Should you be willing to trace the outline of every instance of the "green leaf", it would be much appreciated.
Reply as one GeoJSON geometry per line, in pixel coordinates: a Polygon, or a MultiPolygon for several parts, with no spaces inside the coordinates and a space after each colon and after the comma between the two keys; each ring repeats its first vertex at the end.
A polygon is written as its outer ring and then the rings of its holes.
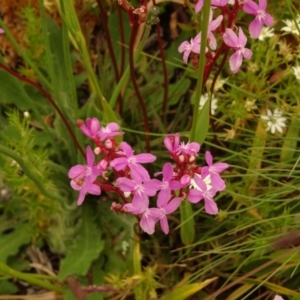
{"type": "Polygon", "coordinates": [[[77,237],[74,241],[73,245],[65,258],[61,262],[61,268],[59,274],[59,278],[62,280],[66,278],[67,276],[75,274],[80,275],[85,275],[90,267],[91,263],[98,257],[104,246],[104,242],[100,239],[101,233],[99,229],[96,225],[94,219],[94,211],[89,205],[84,205],[82,213],[82,225],[78,232],[77,237]]]}
{"type": "Polygon", "coordinates": [[[22,223],[20,223],[13,231],[7,234],[4,233],[0,238],[0,261],[5,262],[9,256],[15,255],[18,251],[20,247],[24,245],[29,243],[31,238],[29,227],[29,225],[22,223]]]}
{"type": "Polygon", "coordinates": [[[0,283],[0,295],[4,295],[11,294],[9,295],[15,294],[18,290],[17,286],[13,283],[9,281],[5,280],[1,280],[0,283]]]}
{"type": "Polygon", "coordinates": [[[17,106],[20,110],[28,110],[32,108],[32,105],[31,100],[25,91],[22,85],[20,80],[18,80],[13,76],[4,70],[0,69],[0,83],[1,81],[0,89],[0,93],[1,97],[0,104],[2,103],[13,104],[17,106]]]}
{"type": "Polygon", "coordinates": [[[181,239],[184,245],[189,245],[193,243],[195,235],[195,227],[193,213],[192,207],[190,202],[186,200],[181,204],[180,209],[181,221],[181,225],[180,229],[181,239]]]}
{"type": "MultiPolygon", "coordinates": [[[[199,143],[201,146],[204,141],[208,133],[209,125],[209,115],[210,103],[211,99],[207,100],[202,109],[200,109],[197,115],[196,128],[195,138],[194,141],[199,143]]],[[[193,109],[197,109],[196,107],[193,109]]]]}

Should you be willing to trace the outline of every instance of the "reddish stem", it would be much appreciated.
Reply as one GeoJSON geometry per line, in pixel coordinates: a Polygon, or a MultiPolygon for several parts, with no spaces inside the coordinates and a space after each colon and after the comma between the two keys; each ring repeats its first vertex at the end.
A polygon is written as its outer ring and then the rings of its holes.
{"type": "MultiPolygon", "coordinates": [[[[106,13],[101,0],[97,0],[98,5],[101,15],[103,21],[102,23],[104,28],[106,41],[109,49],[111,60],[112,58],[112,62],[115,74],[115,79],[116,83],[118,83],[120,78],[120,74],[119,73],[116,59],[112,43],[111,38],[111,37],[108,26],[108,21],[106,13]]],[[[119,104],[122,103],[122,98],[120,94],[118,96],[118,102],[119,104]]]]}
{"type": "Polygon", "coordinates": [[[134,72],[134,45],[136,34],[137,34],[138,26],[139,25],[135,24],[132,27],[129,50],[129,56],[130,74],[133,86],[140,105],[142,111],[144,122],[145,137],[146,151],[150,152],[149,130],[149,124],[147,112],[145,104],[139,90],[136,80],[134,72]]]}
{"type": "Polygon", "coordinates": [[[72,139],[78,150],[79,150],[83,157],[85,157],[85,153],[78,142],[70,126],[65,118],[62,113],[60,109],[50,95],[50,94],[45,91],[40,85],[33,81],[22,76],[16,72],[13,71],[0,62],[0,68],[2,68],[13,76],[33,86],[40,91],[51,104],[55,109],[61,118],[68,131],[70,134],[72,139]]]}

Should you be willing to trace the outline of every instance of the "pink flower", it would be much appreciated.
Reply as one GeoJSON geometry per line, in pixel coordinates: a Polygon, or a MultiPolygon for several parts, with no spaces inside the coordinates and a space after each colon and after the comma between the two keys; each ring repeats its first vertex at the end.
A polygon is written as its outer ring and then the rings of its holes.
{"type": "Polygon", "coordinates": [[[149,206],[149,200],[148,196],[154,196],[159,189],[160,189],[160,185],[161,183],[159,180],[155,179],[150,179],[150,180],[143,183],[140,177],[134,177],[133,175],[133,180],[130,179],[125,177],[121,177],[116,180],[116,182],[122,192],[132,192],[134,195],[132,201],[132,209],[137,212],[140,213],[144,208],[149,206]]]}
{"type": "Polygon", "coordinates": [[[200,151],[200,145],[196,142],[186,142],[188,143],[181,142],[180,146],[177,149],[176,153],[177,155],[182,154],[192,156],[190,155],[197,156],[199,151],[200,151]]]}
{"type": "Polygon", "coordinates": [[[124,134],[124,132],[115,132],[120,129],[119,125],[116,123],[112,122],[112,123],[107,124],[107,126],[103,127],[102,126],[98,132],[98,136],[100,139],[102,141],[108,138],[114,137],[115,136],[119,136],[124,134]]]}
{"type": "Polygon", "coordinates": [[[142,163],[148,163],[152,162],[156,160],[156,157],[153,155],[148,153],[144,153],[135,155],[133,155],[133,151],[129,144],[125,142],[121,142],[120,146],[123,151],[123,153],[125,157],[120,157],[115,159],[111,161],[110,166],[114,168],[117,172],[123,169],[127,166],[130,168],[131,174],[133,178],[135,178],[140,177],[142,181],[146,181],[151,179],[148,172],[144,167],[139,164],[142,163]]]}
{"type": "Polygon", "coordinates": [[[265,11],[267,4],[267,0],[259,0],[259,4],[258,4],[251,0],[248,0],[243,6],[243,10],[247,13],[251,14],[255,16],[254,20],[250,23],[249,28],[250,35],[253,39],[258,38],[262,30],[264,24],[267,26],[272,26],[273,24],[273,19],[271,15],[265,12],[265,11]]]}
{"type": "Polygon", "coordinates": [[[226,186],[225,182],[224,181],[219,174],[229,167],[230,166],[226,163],[217,163],[213,164],[213,159],[211,153],[207,150],[205,156],[208,166],[203,167],[201,171],[201,175],[202,179],[207,178],[205,177],[210,176],[210,179],[212,187],[217,191],[221,191],[225,190],[226,186]]]}
{"type": "Polygon", "coordinates": [[[183,57],[183,61],[186,63],[187,63],[190,53],[193,52],[199,54],[200,52],[201,34],[202,33],[198,33],[194,38],[191,38],[190,42],[186,41],[185,41],[179,45],[178,51],[181,53],[184,53],[183,57]]]}
{"type": "Polygon", "coordinates": [[[102,174],[103,171],[99,165],[94,165],[94,155],[92,150],[90,146],[88,146],[86,151],[86,155],[87,165],[78,165],[74,166],[70,169],[68,173],[68,177],[72,179],[70,184],[73,189],[80,191],[77,203],[80,206],[83,202],[86,194],[89,193],[95,195],[100,195],[101,193],[100,187],[94,183],[97,177],[102,174]]]}
{"type": "Polygon", "coordinates": [[[234,73],[238,72],[240,68],[242,63],[243,57],[246,59],[250,59],[252,55],[252,53],[250,49],[244,48],[247,42],[247,39],[243,32],[242,28],[240,26],[239,28],[239,35],[237,36],[235,32],[231,29],[227,28],[223,36],[224,41],[228,46],[233,48],[236,52],[230,57],[229,62],[231,71],[234,73]]]}
{"type": "Polygon", "coordinates": [[[180,142],[180,137],[178,133],[177,133],[173,135],[172,134],[165,137],[164,140],[164,144],[167,149],[170,153],[175,153],[177,150],[179,146],[180,142]]]}
{"type": "Polygon", "coordinates": [[[181,185],[178,181],[172,180],[173,174],[173,167],[171,163],[166,163],[163,167],[163,172],[162,170],[163,178],[159,188],[160,189],[159,196],[157,197],[161,197],[165,199],[170,199],[171,195],[171,190],[178,190],[182,187],[181,185]]]}
{"type": "Polygon", "coordinates": [[[182,201],[182,198],[180,197],[173,198],[170,202],[169,199],[171,198],[167,198],[163,196],[159,195],[158,197],[157,204],[158,208],[161,210],[162,214],[159,219],[162,231],[166,234],[170,233],[169,232],[169,229],[168,220],[166,216],[168,214],[170,214],[177,210],[177,209],[180,205],[182,201]]]}
{"type": "Polygon", "coordinates": [[[1,27],[0,30],[0,34],[3,34],[5,32],[1,27]]]}
{"type": "Polygon", "coordinates": [[[155,208],[148,208],[149,202],[147,205],[146,203],[142,206],[138,208],[136,207],[131,203],[128,203],[124,205],[124,207],[125,211],[129,212],[135,215],[142,215],[142,217],[140,221],[140,225],[143,231],[149,234],[150,235],[154,233],[155,229],[155,225],[158,220],[159,220],[163,213],[161,209],[155,208]]]}
{"type": "MultiPolygon", "coordinates": [[[[212,0],[211,3],[212,6],[219,7],[225,6],[228,2],[230,0],[212,0]]],[[[202,9],[204,4],[204,0],[198,0],[198,1],[195,6],[195,13],[197,13],[202,9]]]]}
{"type": "Polygon", "coordinates": [[[80,127],[79,127],[82,132],[87,136],[93,139],[96,137],[98,132],[100,128],[100,123],[98,119],[96,118],[87,118],[86,120],[86,124],[83,123],[80,127]]]}
{"type": "Polygon", "coordinates": [[[195,182],[194,188],[190,190],[187,197],[190,202],[193,203],[197,203],[202,200],[204,199],[205,205],[205,209],[206,213],[214,215],[218,213],[218,208],[216,204],[213,199],[216,193],[216,190],[207,186],[205,182],[203,181],[199,175],[195,174],[194,178],[193,178],[195,182]]]}

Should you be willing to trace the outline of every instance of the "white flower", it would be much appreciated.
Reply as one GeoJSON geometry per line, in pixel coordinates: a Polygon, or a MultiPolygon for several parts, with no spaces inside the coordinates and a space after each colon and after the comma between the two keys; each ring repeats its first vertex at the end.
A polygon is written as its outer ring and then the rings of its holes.
{"type": "Polygon", "coordinates": [[[258,108],[257,107],[255,104],[256,100],[257,99],[253,99],[251,100],[247,99],[245,103],[245,108],[247,112],[250,112],[258,108]]]}
{"type": "Polygon", "coordinates": [[[276,108],[272,114],[272,111],[268,109],[267,111],[267,115],[265,115],[261,116],[262,119],[267,121],[267,126],[266,130],[269,131],[273,134],[277,131],[281,133],[283,132],[283,128],[286,126],[285,121],[286,123],[286,118],[284,117],[282,117],[282,111],[276,108]]]}
{"type": "MultiPolygon", "coordinates": [[[[217,110],[217,105],[218,99],[213,95],[212,94],[211,105],[211,115],[214,115],[215,113],[216,108],[217,110]]],[[[200,100],[199,106],[199,110],[201,110],[209,98],[208,94],[203,94],[205,95],[201,95],[200,100]]]]}
{"type": "MultiPolygon", "coordinates": [[[[210,190],[212,188],[211,177],[210,175],[207,176],[203,179],[200,175],[196,174],[194,176],[196,177],[197,176],[201,179],[202,179],[205,184],[206,184],[207,188],[207,190],[210,190]]],[[[193,188],[197,190],[202,191],[193,178],[190,181],[189,189],[192,189],[193,188]]]]}
{"type": "Polygon", "coordinates": [[[275,300],[284,300],[281,296],[277,295],[276,295],[274,299],[275,300]]]}
{"type": "Polygon", "coordinates": [[[299,79],[300,81],[300,66],[295,66],[297,67],[292,67],[293,71],[294,74],[298,81],[299,79]]]}
{"type": "Polygon", "coordinates": [[[258,38],[261,42],[262,41],[266,38],[273,37],[274,35],[274,29],[272,28],[267,27],[263,27],[261,32],[258,38]]]}
{"type": "Polygon", "coordinates": [[[287,25],[280,30],[285,32],[292,33],[296,35],[300,35],[299,31],[296,25],[296,22],[298,26],[300,29],[300,15],[298,15],[296,19],[297,20],[283,20],[283,22],[287,25]]]}

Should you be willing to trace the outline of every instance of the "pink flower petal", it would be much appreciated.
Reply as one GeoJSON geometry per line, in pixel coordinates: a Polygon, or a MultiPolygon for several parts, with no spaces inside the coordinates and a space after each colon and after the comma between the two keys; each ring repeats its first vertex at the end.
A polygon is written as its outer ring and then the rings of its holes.
{"type": "Polygon", "coordinates": [[[76,178],[80,178],[84,177],[86,169],[86,167],[82,165],[78,165],[74,166],[70,169],[68,173],[68,177],[72,179],[76,178]]]}
{"type": "Polygon", "coordinates": [[[116,170],[117,171],[119,171],[125,168],[128,164],[128,159],[124,157],[120,157],[115,159],[110,162],[110,166],[116,170]]]}
{"type": "Polygon", "coordinates": [[[242,54],[238,51],[237,51],[230,57],[229,62],[230,68],[233,73],[237,73],[239,70],[242,64],[242,54]]]}
{"type": "Polygon", "coordinates": [[[170,214],[177,210],[181,203],[183,199],[181,197],[177,197],[173,199],[164,207],[164,209],[166,214],[170,214]]]}
{"type": "Polygon", "coordinates": [[[239,41],[239,47],[243,47],[245,46],[247,42],[247,38],[243,32],[242,28],[240,26],[239,29],[238,37],[239,41]]]}
{"type": "Polygon", "coordinates": [[[204,4],[204,0],[198,0],[198,1],[195,6],[195,13],[197,13],[202,9],[204,4]]]}
{"type": "Polygon", "coordinates": [[[156,156],[153,155],[148,153],[141,153],[143,154],[139,154],[135,155],[135,159],[137,163],[150,163],[156,160],[156,156]]]}
{"type": "Polygon", "coordinates": [[[193,203],[197,203],[203,199],[204,197],[203,198],[203,194],[202,192],[195,189],[191,189],[193,190],[190,190],[187,197],[190,202],[193,203]]]}
{"type": "Polygon", "coordinates": [[[249,14],[256,15],[259,9],[259,7],[254,1],[250,0],[248,0],[243,6],[243,11],[249,14]]]}
{"type": "Polygon", "coordinates": [[[211,199],[205,199],[205,209],[206,213],[213,215],[216,215],[218,212],[218,208],[216,203],[211,199]]]}
{"type": "Polygon", "coordinates": [[[86,152],[87,166],[92,167],[93,167],[94,161],[94,154],[90,146],[87,146],[86,152]]]}
{"type": "Polygon", "coordinates": [[[160,220],[160,224],[162,231],[166,234],[170,233],[169,232],[169,228],[168,221],[166,216],[162,217],[160,220]]]}
{"type": "Polygon", "coordinates": [[[250,59],[252,56],[252,51],[250,49],[244,48],[243,55],[245,59],[250,59]]]}
{"type": "Polygon", "coordinates": [[[273,18],[270,14],[266,13],[265,16],[264,20],[264,24],[268,26],[272,26],[274,22],[273,18]]]}
{"type": "Polygon", "coordinates": [[[261,10],[265,10],[267,6],[267,1],[265,0],[259,0],[259,5],[258,5],[261,10]]]}
{"type": "Polygon", "coordinates": [[[133,151],[131,147],[128,143],[124,142],[121,142],[120,145],[121,149],[123,150],[125,154],[128,158],[133,156],[133,151]]]}
{"type": "Polygon", "coordinates": [[[224,42],[229,46],[234,48],[238,47],[239,43],[239,42],[238,38],[236,34],[232,29],[228,28],[226,28],[223,37],[224,42]]]}

